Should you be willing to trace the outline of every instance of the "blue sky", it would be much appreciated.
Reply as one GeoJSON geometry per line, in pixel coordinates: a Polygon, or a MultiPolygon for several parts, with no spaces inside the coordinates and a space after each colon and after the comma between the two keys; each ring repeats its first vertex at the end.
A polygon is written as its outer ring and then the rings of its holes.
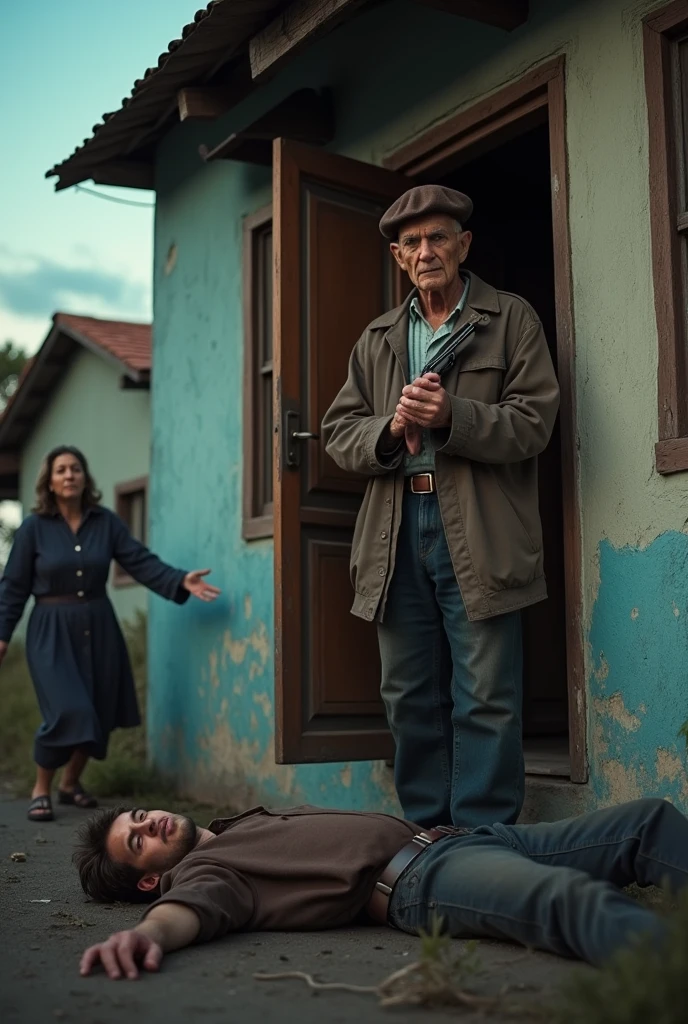
{"type": "Polygon", "coordinates": [[[44,179],[45,171],[69,155],[88,136],[105,111],[117,110],[134,83],[152,65],[202,4],[189,0],[123,0],[107,4],[99,0],[33,0],[29,3],[4,3],[0,21],[4,46],[0,72],[0,94],[3,98],[0,174],[0,344],[10,338],[33,352],[47,335],[52,313],[58,310],[89,315],[142,320],[151,316],[152,233],[154,193],[140,190],[111,189],[85,182],[85,187],[152,206],[147,208],[116,204],[70,189],[55,194],[53,180],[44,179]]]}

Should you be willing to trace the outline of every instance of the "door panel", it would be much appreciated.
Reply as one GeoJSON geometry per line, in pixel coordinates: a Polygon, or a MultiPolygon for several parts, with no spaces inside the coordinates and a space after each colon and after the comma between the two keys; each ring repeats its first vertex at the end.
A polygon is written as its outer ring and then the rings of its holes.
{"type": "Polygon", "coordinates": [[[344,382],[351,350],[367,323],[391,306],[400,290],[388,249],[377,228],[385,207],[412,184],[405,176],[278,138],[274,144],[273,175],[275,450],[274,503],[276,760],[281,763],[391,757],[392,744],[379,694],[380,670],[375,626],[349,615],[353,597],[348,568],[353,527],[366,481],[341,472],[326,454],[320,440],[294,440],[294,432],[318,433],[323,415],[344,382]]]}

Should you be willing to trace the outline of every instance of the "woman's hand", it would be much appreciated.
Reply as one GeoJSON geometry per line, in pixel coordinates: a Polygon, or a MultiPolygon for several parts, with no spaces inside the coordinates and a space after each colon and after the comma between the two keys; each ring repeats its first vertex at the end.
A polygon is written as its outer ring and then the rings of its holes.
{"type": "Polygon", "coordinates": [[[9,644],[5,641],[0,641],[0,665],[1,665],[7,651],[9,644]]]}
{"type": "Polygon", "coordinates": [[[221,593],[220,589],[204,581],[203,577],[207,576],[211,571],[209,568],[202,570],[195,570],[186,574],[183,583],[184,588],[192,595],[205,602],[213,602],[221,593]]]}

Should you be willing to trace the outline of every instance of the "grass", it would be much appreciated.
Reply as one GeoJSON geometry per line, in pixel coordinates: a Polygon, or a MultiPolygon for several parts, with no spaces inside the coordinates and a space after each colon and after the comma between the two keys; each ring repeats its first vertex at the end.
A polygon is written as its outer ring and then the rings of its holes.
{"type": "MultiPolygon", "coordinates": [[[[185,799],[147,760],[145,715],[147,683],[147,625],[145,615],[139,612],[133,621],[122,624],[130,656],[137,694],[143,720],[137,728],[116,730],[112,735],[107,758],[103,761],[90,761],[82,778],[85,788],[108,802],[136,803],[148,807],[188,813],[202,820],[213,816],[214,812],[229,814],[228,808],[220,809],[185,799]]],[[[13,641],[0,668],[0,698],[3,707],[0,719],[0,777],[17,797],[29,796],[34,781],[35,767],[32,760],[33,737],[41,719],[26,662],[23,645],[20,641],[13,641]]]]}
{"type": "Polygon", "coordinates": [[[659,944],[648,937],[638,941],[635,945],[616,954],[602,970],[596,972],[576,973],[564,987],[551,1019],[555,1024],[648,1024],[684,1024],[687,1018],[688,994],[688,890],[678,897],[677,908],[667,917],[668,929],[666,941],[659,944]]]}

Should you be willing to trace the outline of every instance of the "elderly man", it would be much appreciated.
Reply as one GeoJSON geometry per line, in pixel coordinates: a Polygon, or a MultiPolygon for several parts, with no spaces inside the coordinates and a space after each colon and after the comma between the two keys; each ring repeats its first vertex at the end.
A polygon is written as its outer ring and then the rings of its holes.
{"type": "Polygon", "coordinates": [[[241,930],[312,930],[345,926],[368,919],[413,933],[429,928],[436,913],[451,935],[501,938],[600,964],[639,933],[649,933],[659,943],[667,934],[667,922],[617,888],[635,882],[644,887],[667,881],[676,892],[688,884],[688,820],[669,803],[661,800],[641,800],[564,821],[543,824],[421,831],[411,823],[384,814],[340,811],[306,806],[269,812],[262,806],[200,828],[189,817],[158,810],[115,808],[101,813],[83,828],[75,858],[84,891],[96,901],[152,902],[140,924],[87,948],[80,963],[84,975],[100,962],[111,979],[138,976],[138,965],[157,971],[164,954],[194,942],[204,942],[241,930]]]}
{"type": "Polygon", "coordinates": [[[409,189],[383,216],[379,226],[397,263],[416,287],[404,304],[370,323],[352,352],[347,381],[322,422],[328,452],[342,469],[369,477],[352,547],[353,614],[377,621],[382,665],[382,694],[396,745],[395,782],[405,816],[423,825],[442,823],[464,826],[517,821],[524,795],[522,739],[522,657],[520,609],[546,597],[538,501],[537,456],[549,442],[558,408],[558,386],[542,326],[533,308],[520,297],[498,290],[462,269],[473,236],[462,227],[472,212],[472,201],[462,193],[434,184],[409,189]]]}

